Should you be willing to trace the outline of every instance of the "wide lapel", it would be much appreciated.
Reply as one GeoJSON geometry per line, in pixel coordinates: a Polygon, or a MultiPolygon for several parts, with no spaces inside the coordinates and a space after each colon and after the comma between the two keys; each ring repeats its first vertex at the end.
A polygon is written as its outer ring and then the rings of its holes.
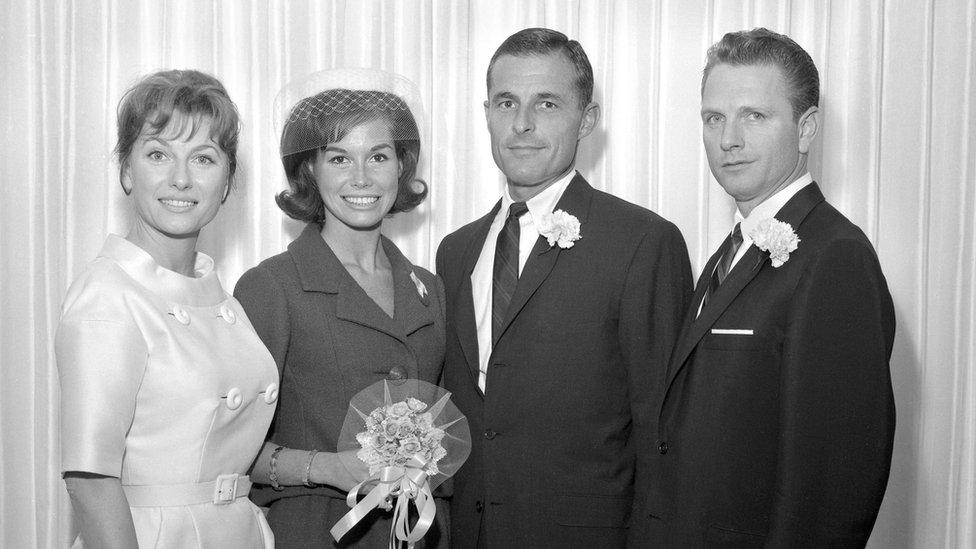
{"type": "Polygon", "coordinates": [[[461,260],[462,269],[460,274],[461,279],[454,308],[454,314],[457,337],[468,367],[474,386],[478,387],[478,382],[480,361],[471,275],[479,258],[492,223],[501,206],[500,199],[488,214],[476,221],[474,236],[469,241],[461,260]]]}
{"type": "MultiPolygon", "coordinates": [[[[732,270],[727,278],[704,306],[697,318],[693,320],[682,336],[676,348],[669,366],[668,388],[684,366],[688,357],[701,339],[741,292],[769,262],[767,253],[760,250],[753,244],[732,270]]],[[[796,230],[814,207],[825,199],[815,181],[798,192],[773,216],[778,220],[788,223],[796,230]]],[[[714,260],[718,259],[713,256],[713,260],[708,261],[710,266],[714,266],[714,260]]],[[[704,284],[701,278],[698,285],[704,284]]],[[[706,265],[706,272],[711,273],[706,265]]]]}
{"type": "Polygon", "coordinates": [[[322,238],[316,224],[309,224],[297,240],[289,246],[289,251],[296,266],[305,291],[336,294],[336,317],[351,322],[382,332],[401,341],[405,340],[404,335],[397,325],[364,291],[348,272],[322,238]]]}
{"type": "Polygon", "coordinates": [[[332,271],[337,259],[321,237],[319,225],[309,222],[297,239],[288,245],[288,252],[296,267],[303,290],[307,292],[315,292],[335,294],[339,291],[339,280],[332,271]]]}
{"type": "MultiPolygon", "coordinates": [[[[394,293],[395,311],[393,320],[398,329],[397,339],[401,340],[407,348],[413,350],[408,341],[409,336],[421,328],[434,324],[435,318],[430,293],[433,289],[427,287],[416,273],[413,264],[403,255],[395,244],[384,236],[381,241],[387,256],[390,261],[394,280],[394,293]]],[[[408,377],[415,378],[419,377],[418,363],[409,361],[407,372],[408,377]]]]}
{"type": "MultiPolygon", "coordinates": [[[[552,271],[559,256],[564,250],[557,246],[550,246],[546,238],[539,236],[523,268],[498,337],[500,341],[514,319],[552,271]]],[[[585,239],[585,223],[588,215],[592,193],[592,188],[578,172],[568,186],[553,210],[562,210],[577,217],[581,225],[581,234],[585,239]]],[[[567,253],[572,253],[571,248],[567,253]]]]}
{"type": "Polygon", "coordinates": [[[707,282],[720,257],[719,251],[716,251],[709,259],[702,270],[694,290],[691,304],[686,313],[679,331],[678,344],[672,352],[671,361],[669,359],[666,379],[671,379],[671,373],[677,366],[674,359],[678,353],[682,352],[683,345],[681,345],[696,319],[698,315],[699,308],[699,304],[702,300],[708,284],[707,282]]]}

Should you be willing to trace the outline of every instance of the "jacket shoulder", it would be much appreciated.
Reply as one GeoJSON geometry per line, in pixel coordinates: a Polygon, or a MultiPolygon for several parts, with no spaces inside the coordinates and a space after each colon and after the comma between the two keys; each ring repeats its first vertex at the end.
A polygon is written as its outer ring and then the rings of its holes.
{"type": "Polygon", "coordinates": [[[483,216],[470,222],[445,236],[437,248],[436,259],[438,274],[443,275],[442,269],[447,265],[443,262],[455,263],[461,258],[470,243],[475,237],[478,231],[479,225],[485,221],[485,217],[483,216]]]}
{"type": "Polygon", "coordinates": [[[445,236],[439,246],[439,250],[443,248],[453,249],[458,247],[462,247],[468,240],[474,236],[480,223],[483,221],[483,217],[468,223],[445,236]]]}
{"type": "Polygon", "coordinates": [[[608,225],[622,234],[629,233],[644,235],[661,236],[665,235],[680,236],[680,232],[676,225],[655,212],[649,209],[600,190],[594,190],[591,206],[590,219],[594,222],[608,225]]]}
{"type": "Polygon", "coordinates": [[[257,289],[272,283],[280,285],[289,280],[298,280],[297,271],[288,251],[263,259],[259,264],[245,271],[239,279],[235,288],[235,298],[242,291],[257,289]]]}
{"type": "Polygon", "coordinates": [[[294,262],[291,256],[291,252],[287,250],[278,254],[269,257],[263,260],[250,270],[260,270],[273,273],[281,273],[290,270],[295,271],[294,262]]]}
{"type": "Polygon", "coordinates": [[[796,230],[802,246],[805,243],[812,248],[819,250],[827,248],[839,242],[844,241],[854,244],[858,244],[868,248],[874,253],[874,247],[862,229],[855,224],[828,202],[824,201],[816,206],[796,230]]]}

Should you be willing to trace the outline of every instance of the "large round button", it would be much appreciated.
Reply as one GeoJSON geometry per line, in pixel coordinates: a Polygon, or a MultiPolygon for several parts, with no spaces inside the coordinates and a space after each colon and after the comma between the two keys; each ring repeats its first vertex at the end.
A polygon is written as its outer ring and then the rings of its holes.
{"type": "Polygon", "coordinates": [[[172,308],[171,313],[175,318],[179,322],[185,326],[190,325],[190,317],[186,310],[179,305],[174,305],[172,308]]]}
{"type": "Polygon", "coordinates": [[[233,310],[226,303],[220,306],[219,315],[228,323],[233,325],[236,321],[236,315],[233,310]]]}
{"type": "Polygon", "coordinates": [[[498,433],[489,428],[485,430],[484,435],[486,439],[490,440],[494,438],[497,434],[498,433]]]}
{"type": "Polygon", "coordinates": [[[243,401],[243,396],[241,390],[236,387],[232,387],[228,392],[225,402],[226,406],[231,410],[236,410],[242,405],[243,401]]]}
{"type": "Polygon", "coordinates": [[[666,441],[662,441],[659,445],[659,452],[662,456],[663,455],[667,454],[669,450],[669,445],[666,441]]]}
{"type": "Polygon", "coordinates": [[[388,374],[386,379],[395,381],[399,380],[403,380],[407,378],[407,374],[404,368],[398,365],[391,368],[388,374]]]}
{"type": "Polygon", "coordinates": [[[264,401],[268,404],[272,404],[277,400],[279,389],[277,383],[270,383],[267,387],[263,393],[264,397],[264,401]]]}
{"type": "Polygon", "coordinates": [[[477,500],[476,502],[475,509],[476,507],[476,512],[481,513],[483,510],[483,504],[481,500],[477,500]]]}

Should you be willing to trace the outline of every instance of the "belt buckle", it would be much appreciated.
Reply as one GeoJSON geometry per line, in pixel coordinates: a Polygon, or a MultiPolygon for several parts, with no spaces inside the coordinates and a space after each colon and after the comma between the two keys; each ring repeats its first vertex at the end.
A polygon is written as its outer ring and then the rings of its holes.
{"type": "Polygon", "coordinates": [[[232,503],[237,498],[237,482],[240,476],[238,473],[227,474],[219,475],[215,482],[213,502],[216,505],[224,505],[232,503]]]}

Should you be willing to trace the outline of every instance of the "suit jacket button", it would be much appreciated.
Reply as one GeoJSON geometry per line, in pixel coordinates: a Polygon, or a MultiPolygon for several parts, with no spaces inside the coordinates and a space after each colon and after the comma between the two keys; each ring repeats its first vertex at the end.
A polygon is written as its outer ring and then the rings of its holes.
{"type": "Polygon", "coordinates": [[[389,372],[386,379],[388,380],[395,381],[407,379],[407,374],[404,368],[398,365],[392,368],[389,372]]]}
{"type": "Polygon", "coordinates": [[[497,434],[494,430],[490,429],[486,429],[484,433],[485,438],[489,440],[492,440],[497,434]]]}
{"type": "Polygon", "coordinates": [[[666,441],[660,443],[658,448],[661,455],[664,455],[668,453],[669,449],[669,445],[666,441]]]}
{"type": "Polygon", "coordinates": [[[482,501],[478,500],[479,501],[476,501],[475,509],[476,507],[476,512],[481,513],[483,510],[483,505],[482,501]]]}

